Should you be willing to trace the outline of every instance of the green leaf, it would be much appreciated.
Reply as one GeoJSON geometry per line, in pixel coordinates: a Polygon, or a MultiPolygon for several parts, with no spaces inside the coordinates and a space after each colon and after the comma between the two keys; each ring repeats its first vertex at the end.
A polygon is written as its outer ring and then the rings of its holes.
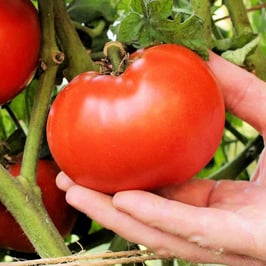
{"type": "Polygon", "coordinates": [[[203,24],[202,20],[198,16],[192,15],[187,19],[183,22],[180,23],[179,18],[175,20],[166,20],[158,21],[157,25],[157,31],[159,35],[162,42],[180,44],[189,48],[197,52],[202,56],[207,59],[208,55],[208,52],[206,40],[203,38],[204,34],[203,29],[203,24]]]}
{"type": "Polygon", "coordinates": [[[38,86],[38,81],[35,79],[33,79],[26,89],[25,89],[18,95],[14,98],[10,104],[10,107],[18,119],[23,121],[27,125],[29,122],[32,108],[34,99],[38,86]]]}
{"type": "Polygon", "coordinates": [[[142,14],[143,12],[143,7],[145,7],[145,2],[142,0],[131,0],[130,5],[130,6],[134,12],[135,11],[137,13],[142,14]]]}
{"type": "Polygon", "coordinates": [[[129,15],[124,18],[120,24],[119,31],[119,40],[122,42],[126,43],[130,43],[134,44],[138,42],[139,34],[140,33],[144,23],[141,17],[136,13],[130,13],[129,15]],[[131,30],[129,31],[128,29],[130,28],[131,30]]]}
{"type": "Polygon", "coordinates": [[[259,36],[241,48],[234,50],[229,50],[223,53],[222,54],[223,57],[228,60],[240,66],[245,66],[244,61],[245,63],[246,58],[257,46],[259,42],[259,36]]]}
{"type": "Polygon", "coordinates": [[[153,1],[149,1],[147,8],[149,11],[149,15],[151,19],[153,19],[157,17],[159,18],[163,18],[167,19],[171,14],[173,9],[173,5],[172,1],[166,0],[155,0],[153,1]]]}
{"type": "Polygon", "coordinates": [[[0,141],[2,141],[6,139],[13,131],[15,129],[14,125],[11,120],[8,114],[5,109],[0,109],[0,141]]]}
{"type": "Polygon", "coordinates": [[[174,7],[173,1],[165,0],[131,0],[129,8],[127,6],[124,12],[120,9],[118,13],[121,14],[110,29],[117,35],[118,40],[126,44],[134,46],[136,48],[141,48],[160,43],[173,43],[183,45],[196,52],[206,59],[208,58],[208,50],[206,40],[205,40],[203,20],[197,16],[192,14],[191,10],[183,3],[180,10],[176,2],[174,7]]]}
{"type": "Polygon", "coordinates": [[[243,34],[234,36],[231,38],[227,38],[216,40],[215,41],[215,46],[219,51],[234,50],[241,48],[250,42],[257,38],[258,34],[256,34],[252,32],[250,32],[243,34]]]}

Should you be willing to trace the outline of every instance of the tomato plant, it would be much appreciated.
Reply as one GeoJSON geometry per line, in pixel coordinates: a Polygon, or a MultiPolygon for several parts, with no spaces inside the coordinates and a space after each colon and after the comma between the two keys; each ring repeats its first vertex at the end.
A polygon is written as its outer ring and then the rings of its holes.
{"type": "MultiPolygon", "coordinates": [[[[54,162],[50,160],[39,160],[37,170],[37,182],[42,192],[42,198],[47,211],[51,217],[60,233],[65,238],[70,232],[73,226],[76,219],[77,214],[75,210],[66,203],[64,193],[57,188],[55,182],[55,178],[60,170],[54,162]]],[[[18,251],[29,252],[33,252],[34,250],[32,246],[15,220],[2,204],[0,207],[0,247],[5,248],[13,249],[18,251]]],[[[17,163],[10,166],[9,170],[12,175],[16,176],[20,173],[21,164],[17,163]]]]}
{"type": "Polygon", "coordinates": [[[130,189],[145,189],[149,190],[173,183],[179,183],[191,178],[209,162],[214,154],[220,142],[223,131],[225,114],[223,98],[214,78],[203,60],[189,49],[173,44],[163,44],[139,51],[132,57],[133,61],[121,76],[101,75],[96,72],[83,73],[70,82],[55,100],[49,114],[47,126],[47,134],[49,146],[54,157],[61,169],[77,183],[90,188],[109,193],[130,189]]]}
{"type": "Polygon", "coordinates": [[[0,0],[0,56],[1,60],[0,69],[0,77],[1,75],[0,84],[0,104],[3,104],[18,94],[26,85],[31,79],[35,71],[39,55],[40,43],[40,29],[38,13],[35,8],[29,0],[24,0],[20,1],[16,0],[8,0],[10,1],[0,0]]]}
{"type": "MultiPolygon", "coordinates": [[[[112,193],[119,190],[137,188],[151,190],[161,185],[182,182],[192,176],[207,163],[207,167],[197,174],[197,178],[250,180],[258,156],[264,147],[262,138],[244,122],[227,112],[224,132],[221,144],[213,157],[214,152],[220,140],[223,129],[224,110],[220,92],[205,63],[199,57],[183,48],[170,45],[141,50],[155,44],[174,44],[184,46],[200,55],[204,60],[208,60],[209,49],[266,80],[265,57],[266,52],[265,15],[266,5],[257,0],[248,1],[168,0],[152,1],[148,0],[128,1],[105,0],[101,1],[69,0],[0,0],[0,106],[0,199],[2,203],[16,219],[23,232],[9,215],[8,225],[0,223],[0,236],[9,230],[1,247],[0,261],[22,260],[40,257],[47,258],[44,263],[53,264],[48,258],[61,258],[59,262],[66,263],[63,257],[80,252],[80,246],[85,251],[110,242],[108,250],[119,251],[139,248],[138,244],[131,243],[114,235],[114,231],[107,230],[88,218],[79,216],[71,233],[75,235],[71,244],[67,245],[58,233],[47,212],[43,210],[38,189],[32,190],[28,183],[35,187],[35,170],[39,157],[50,155],[43,137],[48,111],[54,98],[55,87],[61,84],[63,78],[69,81],[78,75],[57,98],[50,112],[47,130],[49,143],[55,158],[66,173],[79,183],[105,192],[112,193]],[[120,56],[110,58],[103,46],[112,39],[120,42],[132,53],[127,71],[124,67],[128,61],[120,56]],[[23,178],[15,178],[7,173],[4,166],[13,158],[23,153],[23,160],[20,172],[23,178]],[[13,99],[25,86],[33,74],[38,58],[39,49],[33,47],[41,39],[40,64],[34,79],[23,93],[13,99]],[[125,70],[124,74],[116,76],[85,71],[98,71],[100,65],[116,74],[125,70]],[[23,235],[27,236],[34,247],[35,254],[23,254],[8,249],[34,250],[23,235]],[[41,25],[41,38],[38,33],[41,25]]],[[[60,216],[60,204],[56,203],[58,215],[60,216]]],[[[79,253],[74,257],[79,260],[79,253]]]]}

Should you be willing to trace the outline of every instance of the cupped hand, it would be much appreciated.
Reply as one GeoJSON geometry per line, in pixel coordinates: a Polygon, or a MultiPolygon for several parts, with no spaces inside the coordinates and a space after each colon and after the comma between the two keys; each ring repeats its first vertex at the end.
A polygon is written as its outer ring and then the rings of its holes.
{"type": "MultiPolygon", "coordinates": [[[[255,265],[266,265],[266,256],[265,252],[266,240],[266,156],[264,150],[251,181],[237,181],[227,180],[219,181],[196,179],[191,180],[183,184],[164,188],[154,193],[142,191],[124,191],[111,196],[76,185],[62,171],[57,178],[57,183],[60,188],[66,191],[67,202],[86,214],[92,219],[97,221],[105,227],[114,231],[129,241],[141,244],[161,255],[167,257],[179,257],[193,262],[208,263],[221,263],[234,266],[255,265]]],[[[264,137],[266,128],[266,84],[255,76],[211,53],[209,65],[221,85],[227,109],[250,124],[264,137]]]]}

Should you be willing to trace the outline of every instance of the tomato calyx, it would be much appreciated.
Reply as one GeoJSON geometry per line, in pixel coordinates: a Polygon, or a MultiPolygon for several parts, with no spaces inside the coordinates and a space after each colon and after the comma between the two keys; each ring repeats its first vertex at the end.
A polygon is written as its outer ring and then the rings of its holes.
{"type": "Polygon", "coordinates": [[[100,74],[107,75],[119,76],[120,75],[124,72],[128,64],[129,56],[129,55],[124,48],[122,43],[115,41],[110,41],[105,44],[103,51],[105,58],[104,58],[99,62],[100,68],[100,74]]]}

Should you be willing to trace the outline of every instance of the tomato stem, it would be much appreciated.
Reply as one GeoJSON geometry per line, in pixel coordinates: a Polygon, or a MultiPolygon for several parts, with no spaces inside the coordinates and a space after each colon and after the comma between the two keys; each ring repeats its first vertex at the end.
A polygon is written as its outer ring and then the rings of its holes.
{"type": "Polygon", "coordinates": [[[237,178],[247,167],[250,163],[251,163],[259,156],[262,151],[264,147],[264,145],[263,138],[259,135],[256,137],[248,143],[243,151],[232,161],[227,164],[226,164],[217,171],[208,177],[210,179],[217,180],[228,179],[233,180],[237,178]]]}
{"type": "Polygon", "coordinates": [[[111,41],[105,44],[103,52],[106,57],[110,60],[112,67],[112,74],[114,75],[118,75],[122,73],[125,69],[124,70],[125,65],[125,61],[126,53],[121,43],[116,41],[111,41]]]}
{"type": "Polygon", "coordinates": [[[21,171],[19,177],[15,179],[8,174],[1,166],[0,171],[0,180],[1,184],[0,199],[16,219],[34,246],[39,255],[43,257],[65,256],[71,254],[47,213],[43,205],[40,195],[40,191],[35,179],[39,152],[45,126],[51,95],[53,89],[58,66],[54,61],[54,54],[57,50],[54,25],[53,6],[54,0],[38,0],[42,30],[42,42],[41,55],[45,69],[40,78],[39,87],[35,99],[32,111],[28,134],[24,150],[21,171]]]}
{"type": "Polygon", "coordinates": [[[36,93],[31,114],[29,126],[29,130],[24,150],[21,171],[21,175],[26,177],[31,180],[34,180],[36,171],[39,152],[44,130],[45,130],[46,120],[51,97],[58,68],[58,64],[54,60],[54,54],[56,50],[59,53],[56,43],[55,30],[54,26],[53,11],[51,8],[47,8],[42,2],[44,0],[40,0],[39,4],[42,35],[42,41],[41,54],[42,64],[45,65],[44,70],[40,76],[37,93],[36,93]]]}
{"type": "Polygon", "coordinates": [[[56,31],[63,49],[64,53],[65,53],[68,66],[66,70],[65,68],[64,74],[67,79],[70,80],[72,79],[80,73],[92,70],[99,70],[99,68],[91,59],[81,41],[69,16],[67,12],[64,0],[58,0],[54,2],[55,20],[56,31]]]}
{"type": "Polygon", "coordinates": [[[243,1],[241,0],[225,0],[224,2],[229,12],[232,22],[234,26],[234,29],[237,35],[242,35],[240,34],[252,32],[252,29],[248,18],[246,9],[243,1]]]}
{"type": "MultiPolygon", "coordinates": [[[[229,12],[230,17],[232,21],[236,36],[242,36],[253,32],[247,13],[248,12],[245,7],[244,2],[241,0],[225,0],[224,3],[226,6],[229,12]]],[[[253,53],[252,53],[247,57],[246,62],[250,69],[250,71],[254,71],[257,76],[262,79],[266,81],[266,65],[265,63],[266,57],[262,50],[260,46],[258,46],[253,53]]]]}
{"type": "Polygon", "coordinates": [[[94,38],[100,35],[103,31],[106,26],[106,22],[104,20],[100,20],[96,26],[93,29],[86,26],[82,25],[79,23],[74,21],[73,24],[76,29],[83,32],[89,36],[90,38],[94,38]]]}
{"type": "Polygon", "coordinates": [[[38,253],[42,257],[53,257],[69,255],[70,253],[67,248],[57,230],[53,225],[49,217],[41,203],[41,196],[39,186],[33,186],[27,179],[22,177],[16,178],[12,177],[4,168],[1,164],[0,166],[0,180],[1,184],[0,189],[0,200],[12,214],[28,237],[38,253]]]}
{"type": "Polygon", "coordinates": [[[204,23],[204,32],[206,41],[209,49],[211,48],[211,44],[212,40],[211,35],[212,37],[211,30],[212,32],[211,25],[211,8],[210,1],[208,0],[192,0],[191,2],[194,13],[198,16],[203,19],[204,23]]]}

